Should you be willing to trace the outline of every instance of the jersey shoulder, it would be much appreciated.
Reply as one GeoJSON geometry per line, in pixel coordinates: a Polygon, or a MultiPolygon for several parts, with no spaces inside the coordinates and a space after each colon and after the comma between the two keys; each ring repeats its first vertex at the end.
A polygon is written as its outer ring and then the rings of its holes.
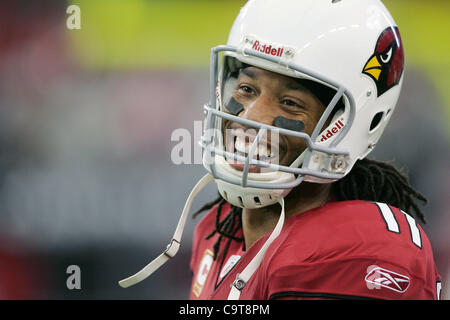
{"type": "Polygon", "coordinates": [[[425,247],[428,249],[429,242],[423,230],[412,216],[397,208],[384,203],[361,201],[345,201],[333,202],[321,207],[296,216],[288,226],[286,241],[291,241],[303,247],[300,243],[309,243],[317,249],[338,251],[350,253],[344,248],[354,247],[354,253],[362,254],[369,249],[372,255],[377,251],[384,253],[383,247],[391,247],[399,246],[404,249],[419,250],[425,247]]]}
{"type": "Polygon", "coordinates": [[[270,248],[265,263],[265,274],[270,281],[269,290],[271,295],[276,295],[281,292],[325,292],[343,296],[357,296],[391,298],[402,298],[408,295],[398,295],[411,284],[411,288],[408,291],[409,297],[425,298],[421,294],[426,291],[426,297],[433,297],[433,287],[438,277],[435,267],[431,246],[423,230],[409,214],[387,204],[363,201],[343,201],[330,203],[322,207],[314,209],[289,219],[283,232],[270,248]],[[374,290],[366,279],[380,275],[380,270],[391,275],[399,275],[395,285],[399,285],[402,290],[388,286],[383,290],[374,290]]]}

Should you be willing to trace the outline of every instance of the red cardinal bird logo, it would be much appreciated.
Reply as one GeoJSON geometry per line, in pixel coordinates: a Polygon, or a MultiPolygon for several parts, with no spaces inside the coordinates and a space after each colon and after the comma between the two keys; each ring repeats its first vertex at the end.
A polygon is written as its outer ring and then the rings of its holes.
{"type": "Polygon", "coordinates": [[[399,83],[404,67],[404,56],[403,47],[400,34],[397,27],[388,27],[382,32],[377,41],[374,53],[368,60],[362,71],[362,73],[367,75],[373,79],[377,87],[377,95],[378,97],[399,83]]]}

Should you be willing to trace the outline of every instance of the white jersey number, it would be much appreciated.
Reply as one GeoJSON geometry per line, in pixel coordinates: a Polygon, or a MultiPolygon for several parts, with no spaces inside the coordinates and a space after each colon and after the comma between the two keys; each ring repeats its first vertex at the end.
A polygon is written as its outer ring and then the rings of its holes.
{"type": "MultiPolygon", "coordinates": [[[[387,230],[394,233],[400,233],[400,226],[390,206],[384,203],[374,202],[378,207],[381,214],[386,224],[387,230]]],[[[416,222],[411,216],[404,211],[400,210],[404,215],[408,224],[411,237],[411,240],[417,247],[422,248],[422,243],[421,234],[416,222]]]]}

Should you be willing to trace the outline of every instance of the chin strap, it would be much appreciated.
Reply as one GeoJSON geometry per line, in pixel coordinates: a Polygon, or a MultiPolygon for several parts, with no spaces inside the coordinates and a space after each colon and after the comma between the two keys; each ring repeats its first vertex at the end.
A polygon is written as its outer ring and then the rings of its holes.
{"type": "Polygon", "coordinates": [[[191,205],[194,199],[201,190],[214,179],[209,173],[200,179],[191,192],[187,200],[174,233],[171,241],[168,245],[166,250],[141,270],[135,274],[123,280],[119,281],[119,285],[124,288],[129,287],[138,283],[145,279],[158,269],[170,259],[176,255],[180,247],[182,234],[185,226],[186,220],[190,210],[191,205]]]}
{"type": "Polygon", "coordinates": [[[264,258],[266,252],[268,248],[272,243],[276,239],[280,233],[284,224],[285,216],[284,199],[280,198],[278,202],[280,203],[282,209],[281,210],[280,217],[275,227],[270,236],[266,241],[259,251],[242,272],[243,273],[238,273],[235,280],[231,286],[231,289],[227,300],[239,300],[241,291],[245,286],[254,273],[258,268],[264,258]]]}

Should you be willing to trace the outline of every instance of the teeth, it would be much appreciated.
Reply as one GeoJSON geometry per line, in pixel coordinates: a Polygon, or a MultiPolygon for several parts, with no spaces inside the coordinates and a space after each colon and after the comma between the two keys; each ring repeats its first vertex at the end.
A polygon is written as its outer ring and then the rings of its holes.
{"type": "Polygon", "coordinates": [[[259,156],[266,157],[270,157],[270,153],[269,151],[265,145],[258,145],[258,152],[259,156]]]}
{"type": "Polygon", "coordinates": [[[247,145],[245,142],[245,138],[243,137],[236,137],[235,146],[234,146],[236,151],[240,153],[248,153],[250,149],[250,145],[247,145]]]}
{"type": "MultiPolygon", "coordinates": [[[[246,142],[246,138],[241,136],[237,136],[235,141],[235,145],[234,145],[236,152],[237,153],[244,156],[248,155],[248,152],[249,154],[252,143],[253,142],[246,142]]],[[[271,154],[269,150],[266,145],[263,143],[258,145],[257,151],[254,155],[254,159],[264,160],[268,160],[275,157],[275,154],[271,154]]]]}

